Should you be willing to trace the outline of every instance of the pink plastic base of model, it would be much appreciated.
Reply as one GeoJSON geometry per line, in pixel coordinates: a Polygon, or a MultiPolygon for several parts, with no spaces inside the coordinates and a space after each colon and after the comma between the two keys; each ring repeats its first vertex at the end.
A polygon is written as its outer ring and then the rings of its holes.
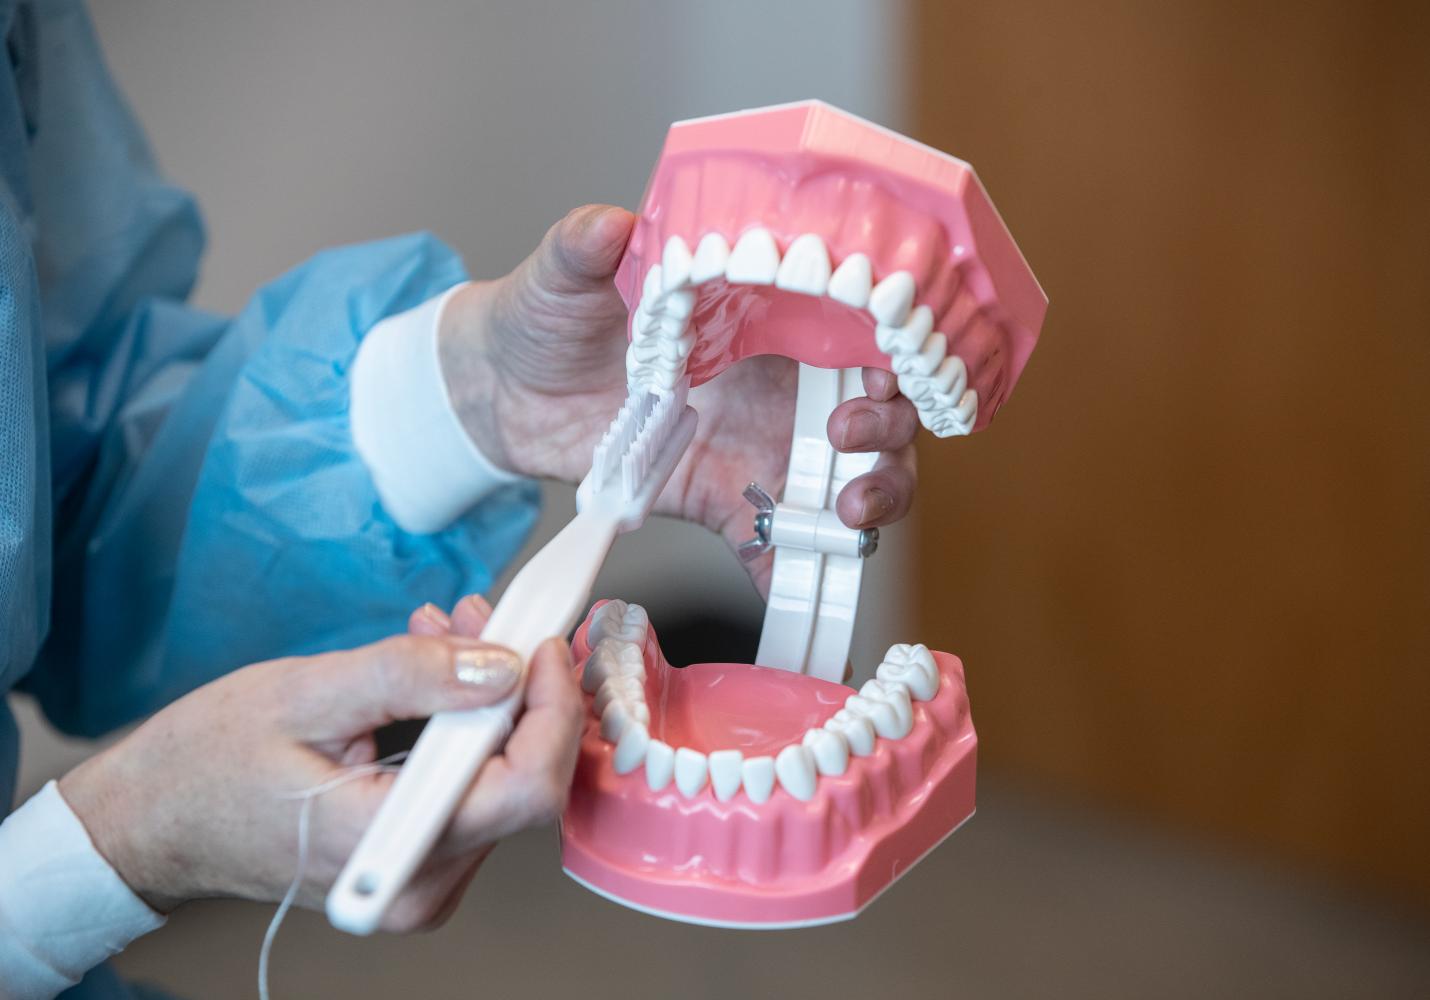
{"type": "MultiPolygon", "coordinates": [[[[852,757],[842,776],[820,776],[814,798],[801,802],[777,786],[766,802],[755,803],[742,791],[720,802],[708,784],[691,798],[671,784],[652,792],[643,769],[619,776],[612,767],[613,746],[601,737],[599,720],[591,715],[583,737],[570,803],[562,822],[563,867],[576,880],[609,899],[655,915],[698,924],[759,929],[811,926],[851,918],[973,814],[977,747],[959,659],[935,652],[941,686],[932,701],[914,703],[914,728],[901,740],[878,739],[870,756],[852,757]]],[[[707,664],[678,669],[667,666],[651,630],[645,644],[652,737],[707,753],[723,747],[770,753],[831,716],[853,690],[794,673],[736,664],[707,664]],[[747,706],[739,715],[724,709],[737,704],[747,706]]],[[[579,664],[587,659],[587,620],[573,647],[579,664]]]]}

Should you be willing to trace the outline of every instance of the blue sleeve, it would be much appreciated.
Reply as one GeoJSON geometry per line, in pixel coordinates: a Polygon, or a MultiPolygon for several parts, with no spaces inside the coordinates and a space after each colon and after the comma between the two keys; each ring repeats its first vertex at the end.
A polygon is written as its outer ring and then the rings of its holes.
{"type": "Polygon", "coordinates": [[[191,199],[159,178],[137,127],[113,89],[80,6],[62,2],[40,5],[34,34],[41,85],[36,99],[7,120],[28,127],[29,153],[24,169],[0,154],[18,222],[0,235],[0,264],[29,280],[10,301],[0,297],[0,320],[17,315],[33,348],[38,330],[45,358],[5,364],[6,390],[44,373],[25,421],[42,440],[48,423],[49,455],[12,467],[25,442],[6,443],[4,477],[21,476],[47,497],[25,533],[25,551],[54,552],[13,577],[32,597],[0,607],[5,626],[31,618],[47,637],[24,686],[39,697],[50,720],[67,731],[92,735],[134,719],[238,665],[278,656],[353,645],[399,630],[412,606],[484,590],[519,547],[536,516],[535,487],[515,484],[490,495],[468,516],[435,536],[404,535],[385,514],[349,437],[347,374],[362,335],[378,320],[418,304],[465,277],[458,256],[430,236],[415,235],[325,252],[261,290],[236,319],[217,317],[185,306],[202,245],[202,229],[191,199]]]}

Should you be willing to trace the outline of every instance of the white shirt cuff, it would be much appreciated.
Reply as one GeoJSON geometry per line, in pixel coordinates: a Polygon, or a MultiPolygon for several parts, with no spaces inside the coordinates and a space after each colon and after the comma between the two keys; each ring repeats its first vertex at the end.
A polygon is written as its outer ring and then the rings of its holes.
{"type": "Polygon", "coordinates": [[[439,321],[449,299],[461,284],[413,309],[381,321],[363,338],[351,371],[350,414],[354,445],[373,478],[382,505],[404,531],[427,534],[444,529],[490,492],[522,478],[494,465],[470,438],[453,407],[441,369],[438,348],[439,321]]]}
{"type": "Polygon", "coordinates": [[[52,781],[0,824],[0,999],[13,1000],[51,997],[79,981],[86,971],[124,949],[132,940],[163,925],[166,919],[149,908],[126,884],[95,848],[86,830],[52,781]]]}

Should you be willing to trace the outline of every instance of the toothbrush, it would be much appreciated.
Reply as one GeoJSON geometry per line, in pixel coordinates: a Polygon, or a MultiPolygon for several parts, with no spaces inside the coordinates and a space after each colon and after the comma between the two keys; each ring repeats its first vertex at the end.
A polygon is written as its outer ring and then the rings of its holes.
{"type": "Polygon", "coordinates": [[[429,721],[374,818],[328,894],[325,910],[332,925],[353,934],[371,934],[446,827],[481,766],[505,744],[521,705],[530,659],[544,639],[569,633],[584,608],[596,576],[616,535],[641,526],[694,435],[698,416],[686,403],[687,385],[683,380],[670,395],[641,392],[630,396],[593,453],[592,468],[577,490],[578,515],[519,571],[495,608],[480,638],[512,649],[524,665],[515,692],[498,704],[469,711],[439,713],[429,721]]]}

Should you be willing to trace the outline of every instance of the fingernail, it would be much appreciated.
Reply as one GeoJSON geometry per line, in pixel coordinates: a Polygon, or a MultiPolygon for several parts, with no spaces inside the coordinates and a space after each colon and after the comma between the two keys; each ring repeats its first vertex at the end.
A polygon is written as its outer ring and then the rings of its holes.
{"type": "Polygon", "coordinates": [[[870,489],[865,493],[861,508],[860,525],[869,525],[877,521],[892,508],[893,504],[892,498],[882,490],[876,489],[870,489]]]}
{"type": "Polygon", "coordinates": [[[513,686],[520,672],[521,664],[515,652],[499,647],[484,646],[479,648],[458,649],[454,655],[454,668],[457,679],[464,684],[499,691],[513,686]]]}
{"type": "Polygon", "coordinates": [[[424,617],[445,629],[450,628],[450,620],[449,616],[433,603],[428,602],[421,607],[420,614],[424,617]]]}
{"type": "Polygon", "coordinates": [[[873,414],[866,411],[859,411],[852,415],[846,422],[840,446],[844,449],[858,448],[870,444],[875,438],[879,429],[879,421],[873,414]]]}

